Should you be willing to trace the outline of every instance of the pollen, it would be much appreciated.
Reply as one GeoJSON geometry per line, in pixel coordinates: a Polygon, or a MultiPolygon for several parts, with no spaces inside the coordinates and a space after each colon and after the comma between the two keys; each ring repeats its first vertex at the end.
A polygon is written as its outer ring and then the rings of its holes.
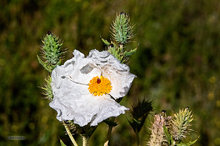
{"type": "Polygon", "coordinates": [[[90,80],[88,89],[90,93],[94,95],[95,96],[103,96],[101,95],[106,94],[110,93],[110,92],[112,88],[111,83],[109,79],[102,76],[98,77],[97,75],[96,77],[94,77],[90,80]]]}

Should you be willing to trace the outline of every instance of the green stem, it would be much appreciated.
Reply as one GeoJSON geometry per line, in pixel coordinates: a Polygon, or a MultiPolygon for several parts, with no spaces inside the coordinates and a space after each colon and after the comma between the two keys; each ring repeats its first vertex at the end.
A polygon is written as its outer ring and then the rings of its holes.
{"type": "Polygon", "coordinates": [[[86,136],[82,136],[83,142],[83,146],[87,146],[88,144],[88,138],[86,136]]]}
{"type": "Polygon", "coordinates": [[[64,121],[63,120],[63,124],[66,130],[68,135],[74,146],[78,146],[78,145],[71,133],[68,127],[64,121]]]}

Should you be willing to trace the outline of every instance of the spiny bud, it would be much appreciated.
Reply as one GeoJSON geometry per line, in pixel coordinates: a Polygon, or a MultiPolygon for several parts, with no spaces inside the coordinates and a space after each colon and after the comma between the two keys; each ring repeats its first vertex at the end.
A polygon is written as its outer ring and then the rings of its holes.
{"type": "Polygon", "coordinates": [[[112,28],[111,27],[112,32],[112,36],[115,41],[120,44],[126,44],[132,37],[132,28],[133,28],[130,24],[130,19],[128,15],[126,13],[122,12],[118,15],[117,14],[115,21],[113,21],[112,28]]]}
{"type": "Polygon", "coordinates": [[[117,15],[115,19],[112,23],[111,27],[111,31],[112,41],[110,41],[110,42],[102,38],[103,43],[107,46],[108,46],[108,52],[110,53],[121,62],[124,63],[128,61],[129,57],[135,53],[137,49],[138,48],[130,49],[129,50],[124,48],[125,44],[132,38],[133,34],[132,35],[133,28],[134,27],[130,25],[130,19],[128,15],[126,13],[122,12],[121,13],[117,15]]]}
{"type": "Polygon", "coordinates": [[[42,53],[42,60],[38,55],[37,57],[39,62],[47,71],[51,72],[57,65],[61,64],[61,60],[62,56],[64,53],[61,49],[62,43],[60,43],[59,39],[55,36],[50,33],[48,33],[44,38],[42,42],[43,42],[43,45],[41,49],[42,53]]]}
{"type": "Polygon", "coordinates": [[[171,124],[172,124],[171,131],[170,130],[172,137],[173,135],[174,140],[179,141],[186,137],[187,133],[188,133],[192,130],[190,128],[191,124],[192,120],[193,122],[193,117],[192,112],[188,109],[190,108],[184,108],[186,109],[179,110],[179,112],[175,114],[174,115],[172,119],[171,124]]]}

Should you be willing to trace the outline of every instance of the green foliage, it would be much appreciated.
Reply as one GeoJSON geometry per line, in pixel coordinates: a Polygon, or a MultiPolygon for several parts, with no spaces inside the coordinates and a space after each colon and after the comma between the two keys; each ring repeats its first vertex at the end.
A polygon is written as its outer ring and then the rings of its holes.
{"type": "Polygon", "coordinates": [[[43,89],[44,92],[43,93],[46,97],[48,100],[52,100],[53,96],[51,85],[51,80],[52,80],[50,76],[49,77],[45,79],[45,83],[43,87],[40,88],[43,89]]]}
{"type": "Polygon", "coordinates": [[[102,42],[107,46],[110,46],[112,44],[106,40],[102,38],[101,37],[102,42]]]}
{"type": "Polygon", "coordinates": [[[165,126],[163,126],[164,133],[166,137],[166,141],[168,144],[169,145],[174,145],[174,141],[172,136],[169,132],[167,127],[165,126]]]}
{"type": "Polygon", "coordinates": [[[129,51],[125,51],[124,54],[125,58],[129,57],[134,54],[137,50],[137,48],[133,49],[129,51]]]}
{"type": "Polygon", "coordinates": [[[62,146],[66,146],[62,140],[60,138],[60,145],[62,146]]]}

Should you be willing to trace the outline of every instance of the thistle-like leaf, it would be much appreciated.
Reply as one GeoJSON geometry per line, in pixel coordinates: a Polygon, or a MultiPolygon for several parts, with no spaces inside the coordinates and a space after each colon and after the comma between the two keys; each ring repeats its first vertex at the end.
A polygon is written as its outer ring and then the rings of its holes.
{"type": "Polygon", "coordinates": [[[131,111],[132,116],[136,119],[138,119],[142,117],[146,117],[149,113],[150,112],[153,110],[152,104],[153,103],[149,101],[144,99],[144,100],[141,101],[139,100],[136,105],[134,105],[131,111]]]}
{"type": "Polygon", "coordinates": [[[50,83],[51,85],[51,80],[52,80],[50,76],[49,77],[45,79],[45,85],[42,87],[40,88],[43,89],[43,93],[46,97],[47,99],[52,100],[53,99],[53,95],[51,86],[50,83]]]}
{"type": "Polygon", "coordinates": [[[133,118],[129,123],[135,132],[139,132],[141,130],[148,115],[153,109],[152,107],[152,103],[151,102],[146,100],[141,100],[143,101],[138,101],[138,103],[134,106],[133,107],[131,111],[132,118],[133,118]]]}

